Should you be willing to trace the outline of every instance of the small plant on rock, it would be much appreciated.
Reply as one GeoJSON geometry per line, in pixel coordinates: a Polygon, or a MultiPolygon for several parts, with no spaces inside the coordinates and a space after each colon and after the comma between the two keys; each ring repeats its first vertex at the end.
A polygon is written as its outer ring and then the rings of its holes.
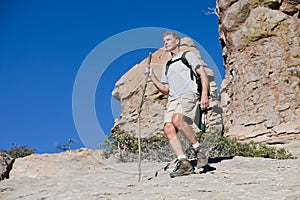
{"type": "Polygon", "coordinates": [[[28,156],[34,153],[35,152],[35,148],[32,148],[25,145],[26,146],[22,146],[17,144],[12,143],[12,147],[8,149],[4,149],[0,151],[3,152],[9,155],[13,158],[18,158],[28,156]]]}
{"type": "Polygon", "coordinates": [[[199,138],[201,142],[204,146],[208,150],[211,157],[230,157],[234,156],[253,157],[259,157],[277,159],[293,159],[297,158],[283,148],[278,149],[274,147],[268,146],[266,144],[258,143],[253,142],[255,141],[245,142],[239,142],[237,138],[232,138],[221,136],[213,135],[209,133],[205,133],[199,138]]]}
{"type": "MultiPolygon", "coordinates": [[[[197,136],[203,149],[207,150],[211,158],[212,157],[232,157],[236,156],[251,157],[258,157],[278,159],[295,159],[295,157],[283,148],[278,149],[274,147],[268,146],[265,144],[258,144],[252,141],[243,143],[236,138],[229,138],[216,133],[199,133],[197,136]]],[[[107,137],[104,145],[105,149],[102,154],[105,159],[113,155],[117,156],[122,162],[137,161],[138,151],[138,145],[137,138],[133,135],[120,130],[107,137]]],[[[153,135],[153,136],[141,139],[142,155],[142,160],[161,161],[169,161],[174,159],[174,155],[169,146],[166,138],[161,135],[153,135]]],[[[183,145],[187,148],[188,148],[188,145],[183,145]]]]}

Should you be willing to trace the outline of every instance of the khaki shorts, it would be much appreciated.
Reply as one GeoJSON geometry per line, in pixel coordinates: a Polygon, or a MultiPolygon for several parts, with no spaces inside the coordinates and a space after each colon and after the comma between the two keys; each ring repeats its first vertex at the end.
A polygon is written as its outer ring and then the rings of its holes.
{"type": "Polygon", "coordinates": [[[200,114],[200,107],[198,102],[199,96],[193,93],[188,93],[176,99],[169,102],[168,102],[164,117],[164,123],[171,122],[172,122],[172,117],[174,113],[180,113],[184,115],[185,115],[185,119],[187,123],[191,126],[195,134],[196,133],[200,131],[200,130],[197,124],[199,124],[200,114]]]}

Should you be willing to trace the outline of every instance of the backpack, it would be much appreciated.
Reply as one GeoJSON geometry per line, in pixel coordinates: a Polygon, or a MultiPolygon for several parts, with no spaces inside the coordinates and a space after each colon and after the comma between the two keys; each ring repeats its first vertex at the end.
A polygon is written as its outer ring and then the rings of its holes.
{"type": "Polygon", "coordinates": [[[199,74],[195,72],[192,68],[192,67],[189,63],[186,58],[186,54],[190,51],[185,51],[180,58],[178,58],[174,60],[170,59],[166,64],[166,68],[165,75],[167,75],[170,65],[176,62],[180,61],[190,69],[190,76],[191,80],[196,81],[197,86],[197,90],[201,98],[202,88],[201,80],[199,74]]]}

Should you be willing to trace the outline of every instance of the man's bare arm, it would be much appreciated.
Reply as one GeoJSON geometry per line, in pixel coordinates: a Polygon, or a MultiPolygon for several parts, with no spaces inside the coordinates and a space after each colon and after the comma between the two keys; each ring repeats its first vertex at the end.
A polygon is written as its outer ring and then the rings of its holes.
{"type": "Polygon", "coordinates": [[[165,95],[168,95],[169,93],[169,85],[161,82],[160,81],[157,77],[153,72],[153,70],[151,66],[152,65],[146,65],[145,68],[145,73],[149,73],[149,76],[152,81],[157,89],[162,93],[165,95]]]}
{"type": "Polygon", "coordinates": [[[208,99],[209,93],[208,95],[209,91],[209,84],[208,77],[205,71],[203,66],[199,67],[201,68],[196,69],[196,72],[200,75],[202,88],[202,91],[200,103],[201,109],[205,109],[209,107],[209,97],[208,99]]]}

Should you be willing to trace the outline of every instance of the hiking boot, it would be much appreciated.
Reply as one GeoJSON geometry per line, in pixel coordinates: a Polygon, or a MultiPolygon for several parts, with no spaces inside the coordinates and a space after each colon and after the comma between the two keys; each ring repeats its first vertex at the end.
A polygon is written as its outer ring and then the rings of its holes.
{"type": "Polygon", "coordinates": [[[170,177],[172,178],[176,177],[181,176],[192,174],[194,173],[194,170],[191,164],[187,159],[183,158],[179,160],[178,159],[175,167],[174,171],[170,173],[170,177]]]}
{"type": "Polygon", "coordinates": [[[192,147],[190,147],[188,151],[189,152],[188,156],[189,154],[189,159],[192,160],[197,160],[197,167],[198,169],[203,167],[207,165],[208,163],[208,157],[206,152],[205,152],[200,146],[195,149],[192,147]]]}

